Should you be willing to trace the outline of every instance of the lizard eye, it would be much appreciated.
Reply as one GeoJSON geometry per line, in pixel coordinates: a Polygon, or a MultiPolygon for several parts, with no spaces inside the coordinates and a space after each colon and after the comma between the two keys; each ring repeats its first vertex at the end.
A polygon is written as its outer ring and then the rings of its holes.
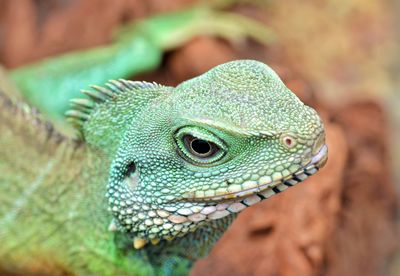
{"type": "Polygon", "coordinates": [[[178,131],[175,137],[178,148],[180,154],[185,160],[195,164],[204,165],[210,164],[220,160],[224,156],[226,152],[226,148],[224,143],[217,137],[213,134],[206,130],[193,127],[185,127],[178,131]]]}
{"type": "Polygon", "coordinates": [[[200,158],[206,158],[210,157],[215,154],[219,150],[218,146],[211,142],[205,140],[199,139],[195,137],[190,135],[187,135],[183,137],[183,141],[188,151],[194,155],[200,158]]]}

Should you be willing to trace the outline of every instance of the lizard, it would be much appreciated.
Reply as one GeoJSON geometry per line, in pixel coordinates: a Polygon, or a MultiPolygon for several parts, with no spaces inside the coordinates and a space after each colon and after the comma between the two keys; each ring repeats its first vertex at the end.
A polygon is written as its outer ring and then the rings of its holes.
{"type": "Polygon", "coordinates": [[[75,141],[58,133],[36,112],[12,93],[2,89],[0,100],[0,203],[0,269],[9,273],[34,273],[55,275],[55,271],[78,275],[185,275],[195,260],[205,256],[231,223],[239,212],[304,180],[318,171],[327,162],[327,149],[323,124],[316,111],[303,103],[284,84],[276,73],[264,63],[252,60],[238,60],[219,65],[204,74],[172,87],[151,83],[119,79],[90,89],[89,98],[72,100],[72,109],[67,112],[68,119],[81,134],[81,141],[75,141]]]}

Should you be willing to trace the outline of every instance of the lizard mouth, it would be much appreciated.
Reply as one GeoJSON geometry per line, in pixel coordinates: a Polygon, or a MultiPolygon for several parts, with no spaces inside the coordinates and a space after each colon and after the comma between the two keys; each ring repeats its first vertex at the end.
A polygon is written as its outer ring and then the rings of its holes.
{"type": "Polygon", "coordinates": [[[188,198],[188,200],[199,202],[216,201],[220,201],[254,196],[254,200],[258,197],[264,199],[269,197],[301,182],[317,172],[321,168],[324,166],[327,160],[327,156],[328,150],[326,145],[323,145],[320,149],[317,154],[312,157],[309,163],[294,173],[283,177],[277,180],[272,180],[271,177],[261,177],[258,182],[254,181],[247,186],[253,185],[255,187],[245,188],[235,192],[229,192],[229,187],[227,192],[206,197],[196,197],[188,198]]]}

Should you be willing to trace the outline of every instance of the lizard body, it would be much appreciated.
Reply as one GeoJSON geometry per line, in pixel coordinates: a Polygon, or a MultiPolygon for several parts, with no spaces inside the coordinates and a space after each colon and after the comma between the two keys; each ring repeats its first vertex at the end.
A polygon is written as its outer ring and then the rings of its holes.
{"type": "Polygon", "coordinates": [[[282,82],[272,69],[261,62],[242,60],[223,64],[196,78],[187,81],[175,87],[167,87],[159,84],[121,80],[111,82],[88,92],[89,98],[73,100],[73,109],[67,112],[70,122],[78,128],[84,142],[78,143],[53,133],[25,104],[19,104],[7,94],[2,95],[0,159],[0,267],[8,272],[39,271],[38,264],[48,267],[62,268],[70,273],[80,275],[142,275],[155,274],[174,275],[187,272],[194,260],[206,255],[232,221],[237,213],[307,178],[325,164],[327,153],[322,122],[315,111],[301,102],[282,82]]]}

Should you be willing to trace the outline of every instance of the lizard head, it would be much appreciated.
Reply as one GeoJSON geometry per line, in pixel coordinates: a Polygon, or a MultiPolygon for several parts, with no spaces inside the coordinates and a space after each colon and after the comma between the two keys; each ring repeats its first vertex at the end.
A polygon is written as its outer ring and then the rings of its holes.
{"type": "MultiPolygon", "coordinates": [[[[157,86],[160,96],[151,97],[129,120],[123,120],[127,126],[122,132],[113,152],[107,195],[110,207],[119,229],[137,238],[136,248],[140,248],[148,241],[180,237],[213,221],[239,212],[244,209],[306,179],[324,165],[327,159],[327,150],[323,125],[317,113],[311,108],[305,105],[284,85],[275,72],[263,63],[246,60],[223,64],[198,77],[187,81],[174,88],[157,86]]],[[[121,81],[117,86],[134,87],[133,83],[121,81]]]]}
{"type": "Polygon", "coordinates": [[[313,109],[305,105],[284,85],[276,74],[264,64],[253,61],[236,61],[221,65],[201,76],[185,82],[173,89],[167,97],[153,101],[137,115],[140,120],[134,120],[124,136],[111,170],[108,195],[115,216],[125,230],[134,232],[136,236],[146,239],[170,238],[183,235],[210,221],[236,213],[303,180],[317,171],[325,162],[327,149],[324,143],[324,130],[320,118],[313,109]]]}

